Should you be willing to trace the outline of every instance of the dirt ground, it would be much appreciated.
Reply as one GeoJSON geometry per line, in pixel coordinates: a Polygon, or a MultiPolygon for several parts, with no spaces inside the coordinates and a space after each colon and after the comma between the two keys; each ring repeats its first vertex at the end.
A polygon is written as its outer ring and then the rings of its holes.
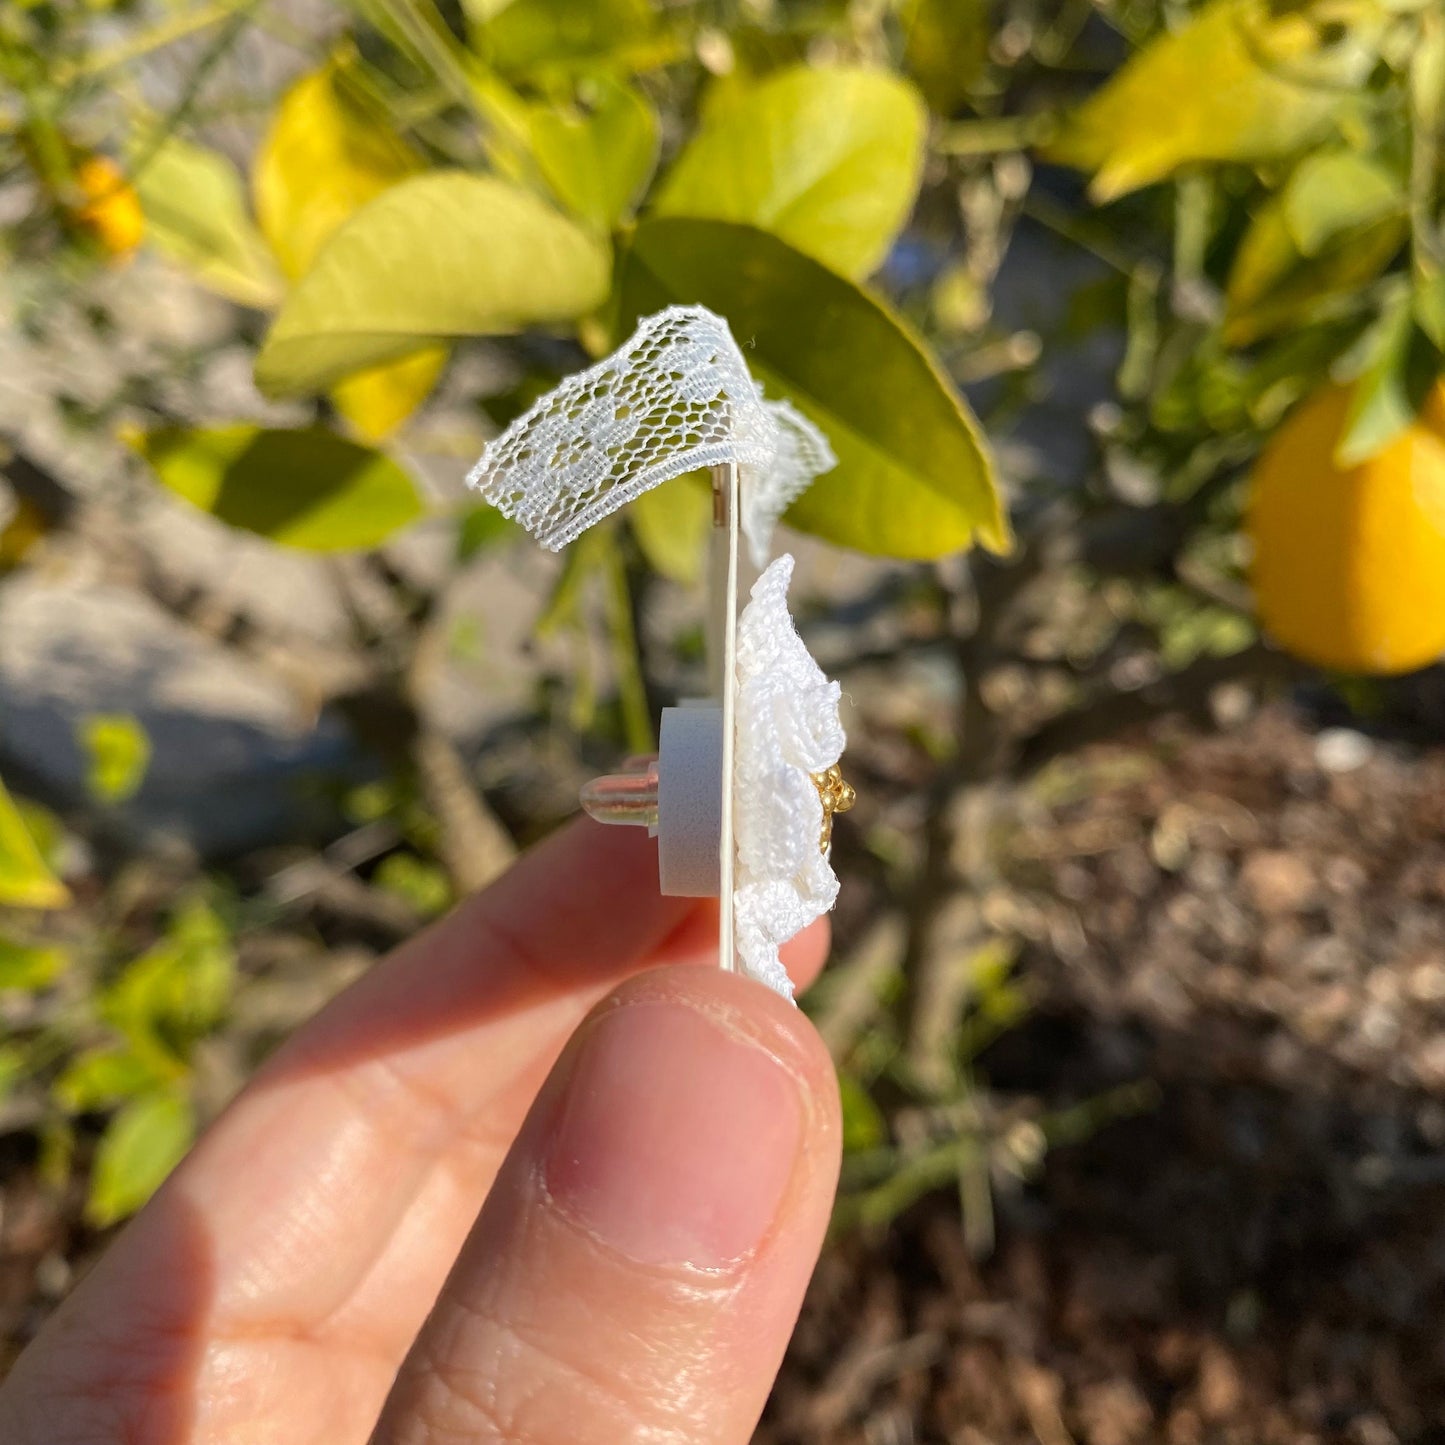
{"type": "Polygon", "coordinates": [[[1063,1105],[1127,1079],[1153,1079],[1157,1105],[1052,1154],[1034,1186],[1000,1200],[999,1248],[982,1263],[963,1246],[956,1200],[937,1196],[917,1206],[879,1239],[850,1239],[825,1257],[760,1439],[770,1445],[1014,1444],[1203,1445],[1378,1444],[1445,1441],[1445,907],[1445,750],[1306,729],[1281,706],[1223,737],[1161,732],[1145,750],[1096,750],[1055,801],[1042,784],[1012,828],[1005,879],[989,908],[1031,939],[1023,967],[1039,1002],[1031,1021],[986,1056],[990,1081],[1063,1105]]]}
{"type": "MultiPolygon", "coordinates": [[[[1128,1080],[1152,1080],[1154,1106],[1051,1153],[1035,1182],[999,1193],[997,1249],[978,1261],[964,1247],[956,1198],[936,1195],[911,1208],[881,1237],[853,1236],[830,1245],[816,1276],[792,1351],[758,1438],[761,1445],[1207,1445],[1371,1445],[1445,1440],[1445,1012],[1445,748],[1319,729],[1280,704],[1221,736],[1164,729],[1145,740],[1097,749],[1035,784],[1008,817],[988,918],[1027,942],[1021,966],[1035,1011],[983,1058],[992,1085],[1061,1109],[1128,1080]]],[[[34,1182],[33,1148],[16,1135],[0,1146],[0,1333],[7,1362],[100,1244],[77,1224],[78,1192],[57,1206],[34,1182]]]]}

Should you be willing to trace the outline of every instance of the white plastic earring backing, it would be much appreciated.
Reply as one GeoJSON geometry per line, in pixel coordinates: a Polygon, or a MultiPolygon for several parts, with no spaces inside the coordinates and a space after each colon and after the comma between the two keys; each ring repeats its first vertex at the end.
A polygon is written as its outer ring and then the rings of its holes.
{"type": "Polygon", "coordinates": [[[739,616],[739,540],[745,534],[755,565],[764,567],[773,527],[786,506],[835,461],[822,432],[787,403],[765,401],[723,320],[701,307],[674,307],[645,320],[618,352],[562,383],[491,443],[467,480],[495,505],[555,551],[644,491],[672,477],[703,467],[711,471],[715,507],[707,621],[709,696],[662,711],[657,758],[638,759],[581,790],[585,811],[603,823],[645,826],[659,839],[659,889],[667,895],[719,897],[719,959],[791,997],[792,987],[778,958],[778,946],[833,905],[838,886],[828,860],[832,815],[851,806],[852,792],[836,769],[845,739],[838,718],[839,688],[826,680],[797,635],[785,604],[793,560],[785,555],[766,567],[739,616]]]}
{"type": "Polygon", "coordinates": [[[598,822],[645,827],[659,840],[659,887],[664,896],[719,897],[721,890],[723,727],[721,707],[703,702],[662,710],[658,757],[633,770],[593,780],[581,790],[583,809],[598,822]]]}

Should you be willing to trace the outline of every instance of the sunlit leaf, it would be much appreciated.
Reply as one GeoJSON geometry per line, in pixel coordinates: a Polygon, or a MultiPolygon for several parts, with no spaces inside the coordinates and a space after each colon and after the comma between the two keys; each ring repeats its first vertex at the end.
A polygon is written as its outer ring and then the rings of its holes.
{"type": "Polygon", "coordinates": [[[356,372],[335,383],[331,392],[332,402],[362,440],[375,444],[390,436],[427,399],[446,364],[449,353],[446,347],[432,347],[380,366],[356,372]]]}
{"type": "Polygon", "coordinates": [[[49,987],[64,969],[67,963],[67,955],[64,949],[52,945],[28,943],[0,936],[0,990],[10,989],[28,991],[36,991],[49,987]]]}
{"type": "Polygon", "coordinates": [[[203,286],[241,304],[262,308],[273,306],[280,298],[283,283],[264,240],[249,216],[243,181],[233,164],[222,154],[171,136],[148,158],[139,155],[134,183],[145,214],[147,240],[183,268],[203,286]]]}
{"type": "Polygon", "coordinates": [[[257,533],[284,545],[317,552],[374,548],[420,516],[424,508],[408,475],[387,456],[322,429],[274,430],[237,424],[214,428],[167,427],[135,435],[134,444],[169,490],[230,526],[257,533]]]}
{"type": "Polygon", "coordinates": [[[188,1150],[196,1131],[193,1113],[188,1100],[176,1093],[157,1093],[138,1098],[121,1109],[111,1121],[98,1144],[85,1212],[88,1222],[103,1228],[132,1214],[149,1199],[188,1150]]]}
{"type": "Polygon", "coordinates": [[[80,729],[80,739],[88,760],[87,781],[91,796],[102,802],[112,804],[125,801],[138,791],[145,777],[151,758],[151,744],[147,733],[132,716],[118,714],[96,714],[85,718],[80,729]]]}
{"type": "Polygon", "coordinates": [[[1415,298],[1415,313],[1420,327],[1436,346],[1445,352],[1445,272],[1423,279],[1417,287],[1415,298]]]}
{"type": "Polygon", "coordinates": [[[51,1096],[60,1107],[73,1114],[97,1111],[155,1091],[169,1081],[170,1075],[156,1069],[153,1062],[132,1049],[122,1046],[104,1046],[88,1050],[74,1058],[67,1064],[51,1086],[51,1096]]]}
{"type": "Polygon", "coordinates": [[[1416,323],[1409,292],[1403,289],[1388,305],[1370,340],[1369,360],[1358,376],[1334,457],[1341,468],[1359,465],[1385,448],[1417,419],[1436,381],[1445,370],[1445,358],[1416,323]]]}
{"type": "Polygon", "coordinates": [[[485,550],[520,533],[520,528],[493,506],[483,503],[469,508],[462,517],[457,536],[456,559],[460,565],[468,562],[485,550]]]}
{"type": "Polygon", "coordinates": [[[926,113],[917,92],[907,83],[881,70],[793,67],[752,86],[731,92],[726,101],[713,107],[661,185],[656,200],[656,214],[710,218],[744,223],[766,230],[846,276],[862,277],[878,267],[913,208],[920,181],[926,113]]]}
{"type": "Polygon", "coordinates": [[[1043,151],[1045,157],[1094,172],[1091,194],[1103,202],[1167,177],[1181,166],[1202,162],[1260,162],[1293,155],[1331,129],[1351,92],[1362,85],[1376,62],[1375,44],[1385,21],[1378,8],[1360,0],[1348,25],[1312,15],[1308,6],[1275,7],[1266,0],[1211,0],[1177,30],[1155,37],[1073,114],[1043,151]]]}
{"type": "Polygon", "coordinates": [[[527,107],[530,155],[544,181],[559,201],[578,217],[606,230],[632,211],[652,175],[658,152],[658,121],[650,105],[636,89],[606,77],[586,82],[580,102],[566,105],[538,102],[527,107]]]}
{"type": "Polygon", "coordinates": [[[684,585],[692,585],[700,579],[704,559],[706,543],[712,525],[712,503],[710,487],[695,473],[672,479],[643,493],[632,502],[627,513],[634,535],[648,562],[658,573],[684,585]]]}
{"type": "Polygon", "coordinates": [[[0,782],[0,905],[42,909],[63,907],[69,900],[69,892],[50,870],[19,811],[4,785],[0,782]]]}
{"type": "Polygon", "coordinates": [[[400,898],[422,918],[437,917],[449,908],[456,898],[446,869],[411,852],[401,851],[390,854],[377,865],[372,881],[373,885],[400,898]]]}
{"type": "Polygon", "coordinates": [[[606,69],[638,72],[666,63],[680,54],[679,43],[667,32],[650,0],[513,0],[500,8],[494,0],[464,0],[475,47],[501,74],[518,77],[544,77],[606,69]]]}
{"type": "Polygon", "coordinates": [[[360,208],[384,190],[422,169],[421,159],[380,113],[372,112],[346,82],[346,61],[336,60],[301,78],[281,98],[256,157],[251,178],[257,218],[287,277],[294,279],[303,274],[331,235],[360,208]]]}
{"type": "Polygon", "coordinates": [[[189,1045],[215,1027],[229,1006],[235,979],[235,953],[225,925],[205,903],[195,899],[182,905],[169,922],[165,936],[143,954],[129,962],[99,999],[99,1011],[162,1075],[173,1076],[177,1062],[185,1057],[189,1045]]]}
{"type": "Polygon", "coordinates": [[[1375,162],[1349,152],[1323,152],[1304,159],[1283,189],[1256,212],[1235,256],[1227,284],[1225,338],[1233,344],[1245,344],[1303,320],[1333,298],[1350,295],[1383,271],[1408,235],[1405,198],[1393,174],[1375,162]]]}
{"type": "Polygon", "coordinates": [[[1351,151],[1324,151],[1308,157],[1299,164],[1281,192],[1280,201],[1285,223],[1301,255],[1309,257],[1317,255],[1339,236],[1404,208],[1405,198],[1401,181],[1387,166],[1351,151]]]}
{"type": "MultiPolygon", "coordinates": [[[[421,158],[397,133],[388,118],[371,108],[347,80],[349,62],[342,57],[301,78],[283,97],[257,155],[252,181],[258,220],[286,275],[294,280],[306,271],[326,241],[361,207],[394,184],[423,169],[421,158]]],[[[434,347],[397,362],[363,371],[337,384],[332,401],[365,441],[377,442],[391,433],[426,399],[446,361],[446,349],[434,347]]]]}
{"type": "Polygon", "coordinates": [[[864,1085],[847,1073],[840,1071],[838,1076],[842,1117],[843,1149],[849,1154],[876,1148],[887,1142],[888,1132],[886,1121],[880,1109],[864,1085]]]}
{"type": "Polygon", "coordinates": [[[749,365],[770,396],[787,396],[825,430],[838,458],[838,466],[818,479],[789,512],[787,520],[801,529],[862,551],[900,557],[938,557],[967,547],[976,539],[992,550],[1007,550],[1011,537],[975,420],[913,336],[881,301],[764,231],[721,222],[668,217],[640,225],[622,269],[620,329],[670,303],[702,303],[724,316],[745,348],[749,365]]]}
{"type": "Polygon", "coordinates": [[[255,365],[258,384],[273,395],[325,388],[349,373],[397,359],[450,337],[514,332],[527,326],[570,321],[597,307],[606,295],[610,258],[606,245],[529,193],[493,177],[440,170],[402,182],[373,200],[335,235],[288,298],[255,365]]]}
{"type": "Polygon", "coordinates": [[[899,11],[905,37],[904,62],[933,109],[943,116],[951,115],[968,96],[986,64],[990,31],[990,0],[906,0],[899,11]]]}

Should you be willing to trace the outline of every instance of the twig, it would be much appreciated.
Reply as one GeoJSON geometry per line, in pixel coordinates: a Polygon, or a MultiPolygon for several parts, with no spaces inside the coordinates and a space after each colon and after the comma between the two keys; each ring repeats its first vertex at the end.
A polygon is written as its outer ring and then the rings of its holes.
{"type": "Polygon", "coordinates": [[[901,962],[905,943],[905,932],[901,916],[888,912],[872,924],[846,959],[830,967],[815,992],[819,1001],[810,1008],[815,1025],[835,1061],[843,1059],[876,1016],[882,987],[901,962]]]}
{"type": "Polygon", "coordinates": [[[468,893],[488,885],[507,868],[517,852],[513,840],[480,795],[456,747],[446,735],[431,725],[420,726],[412,752],[422,793],[441,830],[440,854],[457,889],[468,893]]]}

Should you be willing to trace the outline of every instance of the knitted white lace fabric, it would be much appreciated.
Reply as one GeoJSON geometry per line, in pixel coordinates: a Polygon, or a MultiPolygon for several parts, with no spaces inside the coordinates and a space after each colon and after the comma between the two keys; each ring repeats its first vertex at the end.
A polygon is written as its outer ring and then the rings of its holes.
{"type": "Polygon", "coordinates": [[[466,480],[505,515],[516,520],[550,550],[558,550],[633,498],[671,478],[699,468],[733,462],[742,467],[742,525],[757,566],[765,564],[773,526],[789,503],[836,461],[823,434],[787,402],[766,402],[724,320],[701,306],[671,307],[642,321],[630,339],[611,356],[562,382],[490,443],[466,480]]]}
{"type": "Polygon", "coordinates": [[[734,798],[735,844],[734,909],[737,953],[744,972],[791,998],[792,985],[779,959],[778,947],[833,906],[839,883],[820,844],[824,808],[810,774],[823,772],[839,761],[846,741],[839,717],[840,686],[827,679],[798,636],[786,603],[794,558],[784,553],[768,566],[754,586],[738,623],[734,798]]]}

